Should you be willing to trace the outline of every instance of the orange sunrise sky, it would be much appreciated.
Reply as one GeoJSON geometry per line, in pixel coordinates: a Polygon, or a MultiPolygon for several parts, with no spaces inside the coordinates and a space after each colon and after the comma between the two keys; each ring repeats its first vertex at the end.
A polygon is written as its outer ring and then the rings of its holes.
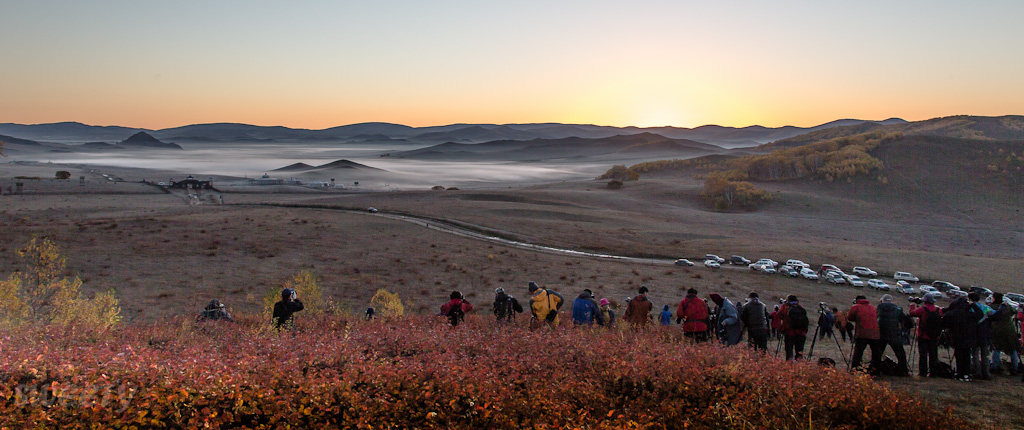
{"type": "Polygon", "coordinates": [[[466,123],[562,122],[623,126],[782,125],[811,126],[841,118],[919,120],[956,114],[1001,115],[1024,113],[1024,56],[1019,55],[1024,1],[840,2],[792,1],[773,2],[599,1],[534,2],[414,1],[404,2],[271,1],[163,2],[113,1],[6,1],[0,4],[1,80],[0,123],[44,123],[66,121],[158,129],[198,123],[229,122],[316,129],[361,122],[379,121],[421,126],[466,123]]]}

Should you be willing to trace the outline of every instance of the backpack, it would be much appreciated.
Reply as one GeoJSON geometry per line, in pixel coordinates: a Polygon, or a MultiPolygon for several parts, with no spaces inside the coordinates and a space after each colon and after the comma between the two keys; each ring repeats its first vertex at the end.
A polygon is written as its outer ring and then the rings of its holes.
{"type": "Polygon", "coordinates": [[[934,370],[931,376],[940,378],[944,378],[949,379],[953,378],[954,374],[952,367],[949,363],[938,361],[934,366],[934,370]]]}
{"type": "Polygon", "coordinates": [[[925,316],[921,321],[922,330],[925,336],[931,339],[935,340],[939,339],[942,329],[941,317],[938,310],[931,311],[925,308],[925,316]]]}
{"type": "Polygon", "coordinates": [[[452,326],[457,326],[459,322],[464,321],[465,313],[462,308],[462,300],[458,303],[450,306],[446,314],[452,326]]]}
{"type": "Polygon", "coordinates": [[[790,329],[801,330],[807,330],[809,324],[809,320],[805,309],[798,305],[792,304],[788,309],[787,313],[789,320],[790,329]]]}
{"type": "Polygon", "coordinates": [[[511,319],[515,317],[515,313],[522,313],[523,309],[516,299],[508,295],[504,295],[503,297],[496,299],[493,305],[497,319],[502,320],[511,319]]]}

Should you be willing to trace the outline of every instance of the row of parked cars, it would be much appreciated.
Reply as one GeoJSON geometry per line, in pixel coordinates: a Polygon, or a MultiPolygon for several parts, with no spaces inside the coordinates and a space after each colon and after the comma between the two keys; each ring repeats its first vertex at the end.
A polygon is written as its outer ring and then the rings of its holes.
{"type": "MultiPolygon", "coordinates": [[[[811,270],[810,265],[800,260],[790,259],[784,264],[765,258],[753,262],[739,255],[734,255],[727,259],[714,254],[706,254],[703,263],[704,267],[719,268],[722,264],[745,265],[750,269],[766,274],[780,273],[792,277],[802,277],[809,280],[823,279],[832,284],[859,287],[867,286],[880,291],[893,291],[908,295],[919,293],[923,296],[929,294],[950,299],[965,297],[971,292],[977,292],[991,303],[992,291],[983,287],[970,287],[967,291],[947,281],[934,281],[930,284],[920,285],[916,290],[912,284],[921,280],[909,272],[898,271],[893,274],[894,286],[876,277],[879,273],[867,267],[859,266],[852,267],[850,275],[832,264],[823,264],[817,271],[811,270]],[[865,281],[860,277],[869,278],[865,281]]],[[[1019,302],[1024,304],[1024,294],[1006,293],[1003,300],[1015,308],[1019,302]]],[[[675,263],[682,266],[693,266],[694,263],[686,259],[679,259],[675,263]]]]}

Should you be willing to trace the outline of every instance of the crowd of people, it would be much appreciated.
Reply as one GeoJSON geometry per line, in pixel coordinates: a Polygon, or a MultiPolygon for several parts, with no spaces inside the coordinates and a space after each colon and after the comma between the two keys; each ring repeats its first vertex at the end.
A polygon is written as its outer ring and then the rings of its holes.
{"type": "MultiPolygon", "coordinates": [[[[817,309],[818,318],[812,335],[811,356],[816,341],[831,338],[846,363],[845,343],[853,343],[847,367],[875,374],[909,376],[912,371],[908,357],[918,353],[918,377],[945,377],[965,381],[990,379],[992,374],[1024,375],[1021,334],[1024,330],[1024,304],[1014,307],[995,292],[987,304],[978,293],[971,292],[966,298],[956,298],[945,308],[937,307],[935,293],[912,299],[908,311],[895,304],[891,295],[884,294],[876,305],[860,294],[846,311],[819,302],[817,309]],[[940,347],[951,352],[951,359],[943,360],[939,353],[940,347]],[[864,364],[864,352],[869,352],[869,362],[864,364]],[[896,360],[884,355],[890,349],[896,360]],[[1004,366],[1002,357],[1005,353],[1009,362],[1004,366]]],[[[697,343],[716,340],[726,346],[739,345],[746,334],[747,346],[768,355],[770,340],[776,339],[775,355],[784,350],[785,360],[804,360],[804,350],[811,327],[809,313],[794,294],[782,299],[770,311],[757,292],[750,292],[743,303],[735,303],[717,292],[701,298],[695,288],[689,288],[685,297],[675,306],[675,320],[685,338],[697,343]]],[[[559,326],[560,310],[567,301],[560,293],[531,281],[528,285],[529,296],[525,306],[502,288],[496,289],[491,311],[499,324],[508,324],[529,308],[529,329],[559,326]]],[[[620,305],[607,298],[597,299],[591,289],[583,289],[572,303],[570,314],[572,325],[613,327],[620,324],[616,312],[620,305]]],[[[620,323],[637,330],[657,324],[670,326],[674,315],[667,303],[656,316],[647,286],[641,286],[635,296],[627,298],[620,323]]],[[[305,308],[294,290],[285,288],[281,293],[281,300],[274,305],[272,322],[275,328],[288,329],[294,324],[293,315],[305,308]]],[[[459,291],[453,291],[439,312],[456,328],[474,307],[459,291]]],[[[222,303],[213,299],[198,316],[199,320],[232,320],[222,303]]],[[[376,319],[373,308],[368,308],[364,320],[376,319]]],[[[821,363],[836,363],[833,359],[823,357],[821,363]]]]}
{"type": "MultiPolygon", "coordinates": [[[[908,355],[918,354],[918,377],[953,377],[962,381],[990,379],[993,373],[1024,374],[1020,361],[1022,344],[1020,334],[1024,329],[1024,304],[1016,309],[1004,301],[1001,294],[995,293],[989,306],[976,292],[965,298],[956,298],[945,309],[935,305],[936,295],[930,294],[912,301],[907,311],[894,303],[892,295],[884,294],[876,305],[860,294],[847,310],[821,303],[812,311],[818,314],[817,324],[813,326],[811,354],[816,340],[832,339],[846,362],[846,343],[853,343],[847,367],[878,375],[909,376],[911,371],[908,355]],[[939,355],[939,347],[951,349],[953,359],[944,361],[939,355]],[[1004,366],[1002,354],[1007,354],[1009,362],[1004,366]],[[888,349],[895,357],[895,361],[885,355],[888,349]],[[870,353],[868,362],[864,363],[865,352],[870,353]]],[[[680,326],[684,337],[698,343],[716,339],[725,346],[740,344],[745,335],[749,347],[767,354],[771,339],[777,340],[775,355],[784,350],[786,360],[804,360],[804,351],[812,325],[810,315],[794,294],[782,299],[770,311],[757,292],[750,292],[743,303],[735,303],[719,293],[710,293],[705,301],[694,288],[689,288],[685,297],[675,306],[675,323],[680,326]]],[[[506,324],[528,308],[530,312],[530,329],[558,326],[560,310],[566,301],[561,294],[531,281],[528,285],[529,296],[525,307],[501,288],[497,288],[491,310],[499,323],[506,324]]],[[[613,327],[618,324],[615,303],[607,298],[597,299],[591,289],[583,289],[572,303],[570,315],[573,325],[613,327]]],[[[641,286],[635,296],[627,298],[621,321],[636,330],[656,324],[671,325],[673,316],[668,304],[656,314],[646,286],[641,286]]],[[[440,311],[456,327],[473,307],[457,290],[440,311]]],[[[833,359],[824,358],[820,362],[836,363],[833,359]]]]}

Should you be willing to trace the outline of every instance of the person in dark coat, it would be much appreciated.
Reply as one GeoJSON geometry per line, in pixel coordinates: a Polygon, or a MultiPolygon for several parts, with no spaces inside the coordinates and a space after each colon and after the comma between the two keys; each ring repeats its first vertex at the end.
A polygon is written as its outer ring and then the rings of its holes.
{"type": "Polygon", "coordinates": [[[281,291],[281,300],[275,303],[272,316],[273,322],[275,328],[294,328],[294,323],[293,314],[304,309],[303,303],[297,298],[297,294],[294,289],[286,288],[281,291]]]}
{"type": "Polygon", "coordinates": [[[767,353],[767,344],[769,336],[769,324],[770,318],[767,310],[767,306],[759,300],[759,295],[755,292],[751,292],[748,297],[749,301],[741,307],[739,318],[748,335],[748,343],[756,349],[767,353]]]}
{"type": "Polygon", "coordinates": [[[515,317],[515,313],[523,313],[524,310],[515,297],[506,293],[504,289],[499,287],[495,291],[495,299],[492,305],[492,312],[495,316],[498,324],[506,324],[511,322],[515,317]]]}
{"type": "Polygon", "coordinates": [[[628,302],[627,308],[623,315],[623,320],[627,321],[634,327],[640,328],[648,326],[651,321],[651,317],[650,313],[653,308],[652,302],[647,298],[648,288],[645,286],[641,286],[638,291],[638,295],[628,302]]]}
{"type": "Polygon", "coordinates": [[[1001,353],[1007,354],[1010,359],[1010,374],[1016,374],[1018,370],[1019,355],[1017,350],[1020,346],[1014,321],[1015,310],[1004,301],[1003,294],[999,293],[993,293],[993,305],[996,309],[996,313],[990,317],[992,321],[992,354],[990,368],[991,373],[1000,373],[1001,353]]]}
{"type": "Polygon", "coordinates": [[[212,299],[204,309],[197,317],[198,321],[214,320],[215,321],[226,321],[230,322],[233,321],[229,313],[225,309],[225,305],[216,299],[212,299]]]}
{"type": "Polygon", "coordinates": [[[971,349],[976,345],[977,331],[977,324],[981,317],[980,310],[970,305],[965,298],[961,297],[953,301],[943,312],[943,327],[948,331],[950,344],[953,348],[956,366],[955,371],[956,379],[962,381],[971,381],[971,349]]]}
{"type": "Polygon", "coordinates": [[[835,323],[835,315],[832,310],[827,308],[828,307],[821,306],[818,321],[819,335],[819,339],[823,339],[834,336],[833,330],[835,323]]]}
{"type": "Polygon", "coordinates": [[[902,330],[903,324],[911,318],[897,305],[892,302],[892,295],[886,294],[881,297],[880,304],[876,307],[881,348],[881,353],[884,354],[885,348],[888,347],[892,349],[898,360],[898,367],[896,373],[899,377],[908,375],[908,364],[903,341],[902,330]]]}
{"type": "Polygon", "coordinates": [[[981,297],[979,293],[972,292],[968,294],[969,305],[980,313],[981,317],[977,325],[977,334],[975,345],[972,349],[972,378],[983,380],[990,380],[989,370],[990,358],[989,360],[992,332],[992,322],[990,318],[996,311],[980,301],[981,297]]]}
{"type": "Polygon", "coordinates": [[[738,344],[742,336],[742,327],[740,323],[738,311],[732,302],[717,293],[713,293],[709,296],[716,305],[715,312],[716,332],[719,338],[726,346],[730,346],[738,344]]]}

